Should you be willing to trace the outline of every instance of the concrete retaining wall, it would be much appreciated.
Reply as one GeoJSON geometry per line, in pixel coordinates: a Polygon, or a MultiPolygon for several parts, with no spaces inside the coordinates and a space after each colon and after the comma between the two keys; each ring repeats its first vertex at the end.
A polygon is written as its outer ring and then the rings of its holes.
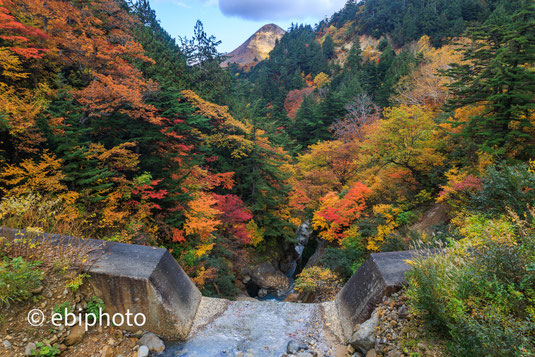
{"type": "Polygon", "coordinates": [[[382,300],[384,296],[388,296],[401,289],[405,279],[405,273],[410,269],[410,265],[404,261],[413,258],[417,251],[402,251],[398,252],[376,253],[371,255],[355,273],[336,296],[335,300],[344,336],[348,340],[352,335],[357,325],[367,320],[375,308],[382,300]]]}
{"type": "MultiPolygon", "coordinates": [[[[86,244],[92,247],[95,262],[88,271],[91,277],[89,281],[95,289],[96,295],[103,299],[106,307],[106,312],[111,315],[115,313],[126,313],[128,309],[132,314],[143,313],[147,320],[143,329],[154,333],[166,339],[177,340],[185,340],[190,330],[201,299],[201,293],[179,265],[166,249],[89,239],[82,240],[74,237],[50,234],[42,234],[36,235],[31,233],[32,239],[45,239],[58,244],[86,244]]],[[[13,238],[17,234],[25,234],[23,231],[0,227],[0,237],[13,238]]],[[[130,327],[123,325],[123,329],[140,330],[134,326],[130,327]]]]}
{"type": "MultiPolygon", "coordinates": [[[[202,297],[200,292],[166,249],[89,239],[85,240],[67,236],[48,234],[32,235],[33,239],[47,239],[61,245],[72,244],[87,244],[94,248],[93,256],[96,260],[89,270],[91,277],[90,282],[96,290],[96,294],[104,300],[108,314],[125,313],[128,309],[132,314],[142,313],[148,318],[144,329],[169,340],[185,340],[190,331],[202,297]]],[[[334,299],[344,337],[349,340],[356,326],[369,318],[372,312],[382,299],[400,289],[405,281],[405,273],[411,268],[405,261],[414,257],[417,251],[404,251],[372,254],[351,278],[334,299]]],[[[24,234],[24,231],[0,227],[0,237],[13,237],[17,234],[24,234]]],[[[134,331],[140,328],[131,327],[134,331]]]]}

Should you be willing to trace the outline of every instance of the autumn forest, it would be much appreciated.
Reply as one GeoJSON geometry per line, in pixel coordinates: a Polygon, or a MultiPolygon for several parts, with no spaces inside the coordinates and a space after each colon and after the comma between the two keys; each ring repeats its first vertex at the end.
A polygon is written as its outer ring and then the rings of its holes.
{"type": "Polygon", "coordinates": [[[219,52],[217,34],[207,34],[199,21],[192,38],[174,38],[162,28],[147,0],[0,0],[0,225],[167,248],[197,285],[208,296],[233,297],[243,291],[241,270],[264,260],[283,262],[295,243],[296,230],[308,220],[317,239],[303,253],[309,258],[319,244],[325,249],[316,267],[303,270],[297,280],[298,289],[329,297],[354,273],[370,253],[426,247],[448,247],[460,257],[480,248],[502,267],[489,279],[484,277],[492,263],[472,274],[480,284],[491,283],[451,297],[454,285],[435,287],[422,266],[410,279],[415,309],[428,312],[440,330],[448,330],[453,340],[470,334],[480,348],[494,349],[474,332],[503,318],[515,334],[502,333],[522,346],[534,346],[535,287],[534,210],[535,194],[535,5],[532,1],[476,0],[349,0],[343,9],[314,26],[294,24],[278,42],[267,59],[244,68],[234,64],[222,68],[225,55],[219,52]],[[430,209],[443,210],[448,218],[415,230],[430,209]],[[485,298],[495,302],[496,309],[470,317],[473,306],[485,306],[485,298]],[[450,306],[452,310],[432,315],[438,305],[450,306]],[[464,323],[452,329],[451,319],[464,323]],[[482,291],[495,291],[490,298],[482,291]]]}

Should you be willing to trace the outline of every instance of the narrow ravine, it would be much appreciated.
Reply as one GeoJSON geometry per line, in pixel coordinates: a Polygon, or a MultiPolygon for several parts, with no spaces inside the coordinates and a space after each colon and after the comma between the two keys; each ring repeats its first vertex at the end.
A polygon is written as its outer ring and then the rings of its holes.
{"type": "Polygon", "coordinates": [[[290,287],[288,291],[284,294],[279,296],[269,293],[262,297],[257,297],[261,301],[284,301],[290,294],[294,293],[294,285],[296,276],[299,272],[298,269],[299,265],[304,266],[302,263],[303,255],[304,250],[310,239],[311,235],[310,225],[309,221],[304,221],[301,225],[297,231],[296,236],[295,255],[295,259],[291,262],[288,270],[284,273],[288,278],[290,282],[290,287]]]}

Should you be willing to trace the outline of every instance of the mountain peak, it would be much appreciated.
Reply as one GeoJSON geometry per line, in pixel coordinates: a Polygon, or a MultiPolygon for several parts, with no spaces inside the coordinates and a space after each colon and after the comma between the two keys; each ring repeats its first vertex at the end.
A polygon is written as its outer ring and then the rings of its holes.
{"type": "Polygon", "coordinates": [[[275,24],[271,23],[263,26],[251,36],[251,37],[235,50],[227,54],[228,58],[222,64],[223,68],[232,63],[236,63],[240,66],[249,66],[268,58],[269,53],[274,48],[276,41],[282,37],[285,33],[285,32],[282,28],[275,24]]]}
{"type": "Polygon", "coordinates": [[[284,34],[285,32],[281,27],[275,24],[271,23],[269,24],[267,24],[261,27],[257,32],[266,32],[279,33],[284,34]]]}

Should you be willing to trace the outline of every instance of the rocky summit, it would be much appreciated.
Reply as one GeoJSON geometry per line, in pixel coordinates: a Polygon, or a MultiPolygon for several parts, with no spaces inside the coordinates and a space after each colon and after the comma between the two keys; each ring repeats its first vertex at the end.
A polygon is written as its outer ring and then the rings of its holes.
{"type": "Polygon", "coordinates": [[[263,26],[246,41],[243,44],[233,51],[227,54],[227,59],[222,64],[223,67],[227,67],[230,63],[235,63],[242,67],[250,66],[267,58],[272,49],[275,47],[276,41],[280,39],[285,33],[283,29],[274,24],[269,24],[263,26]]]}

